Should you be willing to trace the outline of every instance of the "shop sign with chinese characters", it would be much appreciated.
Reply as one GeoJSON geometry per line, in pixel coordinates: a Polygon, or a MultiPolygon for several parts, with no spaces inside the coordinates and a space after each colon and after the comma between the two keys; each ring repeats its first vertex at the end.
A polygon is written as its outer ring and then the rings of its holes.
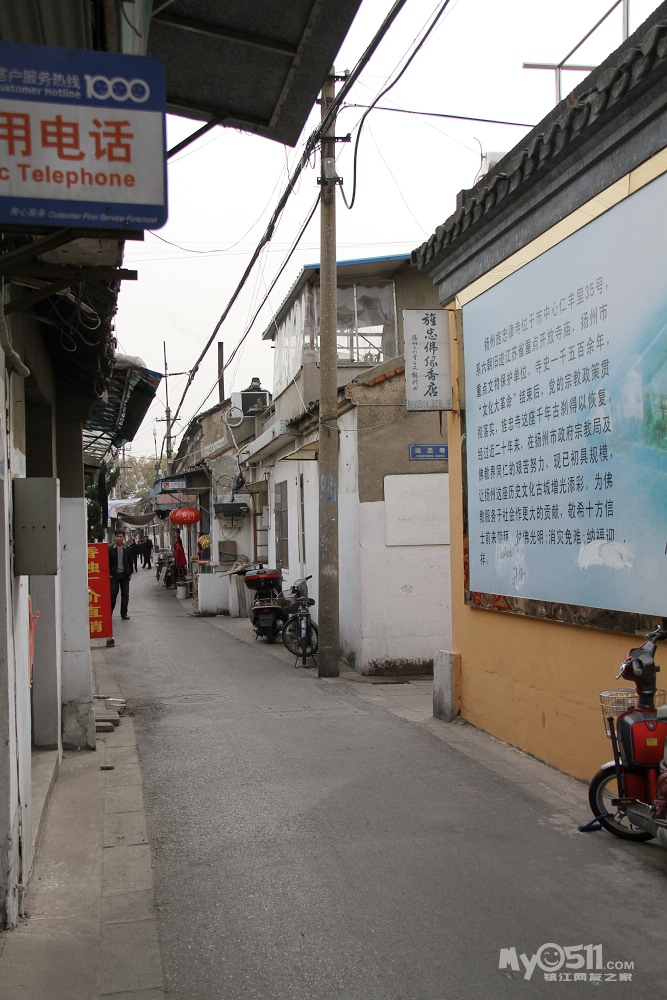
{"type": "Polygon", "coordinates": [[[665,339],[667,300],[664,270],[667,248],[667,175],[662,175],[462,307],[465,360],[467,485],[471,591],[658,616],[665,615],[664,582],[667,566],[667,343],[665,339]]]}
{"type": "Polygon", "coordinates": [[[445,310],[403,310],[406,392],[407,410],[451,410],[451,369],[449,349],[447,315],[445,310]]]}
{"type": "Polygon", "coordinates": [[[156,229],[167,221],[165,137],[165,80],[162,65],[152,58],[0,42],[0,221],[4,224],[126,230],[156,229]]]}
{"type": "Polygon", "coordinates": [[[103,543],[88,544],[88,570],[89,628],[90,638],[109,638],[113,636],[111,605],[108,544],[103,543]]]}

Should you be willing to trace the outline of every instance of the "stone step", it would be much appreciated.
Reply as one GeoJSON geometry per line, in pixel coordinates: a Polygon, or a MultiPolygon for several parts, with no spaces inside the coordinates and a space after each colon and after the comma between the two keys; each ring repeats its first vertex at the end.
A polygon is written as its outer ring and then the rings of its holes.
{"type": "Polygon", "coordinates": [[[120,717],[117,711],[104,708],[100,708],[94,707],[94,716],[96,723],[101,722],[109,722],[114,726],[118,726],[120,722],[120,717]]]}

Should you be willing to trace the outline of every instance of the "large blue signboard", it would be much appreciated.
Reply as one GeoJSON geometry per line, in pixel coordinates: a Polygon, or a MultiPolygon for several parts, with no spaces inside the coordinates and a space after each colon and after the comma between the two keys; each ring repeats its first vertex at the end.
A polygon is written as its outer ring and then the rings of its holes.
{"type": "Polygon", "coordinates": [[[474,591],[660,616],[667,615],[667,290],[664,274],[667,249],[667,175],[663,175],[463,307],[466,399],[470,586],[474,591]]]}
{"type": "Polygon", "coordinates": [[[165,153],[165,82],[162,64],[151,58],[1,42],[0,47],[0,224],[136,230],[163,226],[167,217],[165,153]]]}

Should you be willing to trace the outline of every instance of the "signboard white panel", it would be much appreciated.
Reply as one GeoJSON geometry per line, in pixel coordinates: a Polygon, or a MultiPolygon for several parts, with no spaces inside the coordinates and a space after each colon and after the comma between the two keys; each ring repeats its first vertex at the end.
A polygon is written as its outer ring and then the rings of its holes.
{"type": "Polygon", "coordinates": [[[0,42],[0,221],[8,224],[88,228],[140,229],[161,227],[167,219],[165,156],[165,81],[162,66],[154,59],[101,52],[74,50],[0,42]]]}
{"type": "Polygon", "coordinates": [[[667,252],[667,176],[663,176],[463,307],[465,360],[470,586],[475,591],[656,615],[667,615],[667,285],[663,277],[667,252]]]}
{"type": "Polygon", "coordinates": [[[449,347],[447,314],[445,310],[403,310],[403,316],[407,410],[442,410],[451,409],[451,367],[449,347]]]}

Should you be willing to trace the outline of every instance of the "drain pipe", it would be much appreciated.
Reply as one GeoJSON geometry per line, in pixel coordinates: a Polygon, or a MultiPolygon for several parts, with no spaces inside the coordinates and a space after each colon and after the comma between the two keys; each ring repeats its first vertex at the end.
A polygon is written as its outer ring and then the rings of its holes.
{"type": "Polygon", "coordinates": [[[22,377],[27,377],[31,374],[29,368],[24,364],[19,355],[12,346],[4,308],[4,287],[3,292],[0,302],[0,346],[7,358],[10,369],[22,377]]]}

